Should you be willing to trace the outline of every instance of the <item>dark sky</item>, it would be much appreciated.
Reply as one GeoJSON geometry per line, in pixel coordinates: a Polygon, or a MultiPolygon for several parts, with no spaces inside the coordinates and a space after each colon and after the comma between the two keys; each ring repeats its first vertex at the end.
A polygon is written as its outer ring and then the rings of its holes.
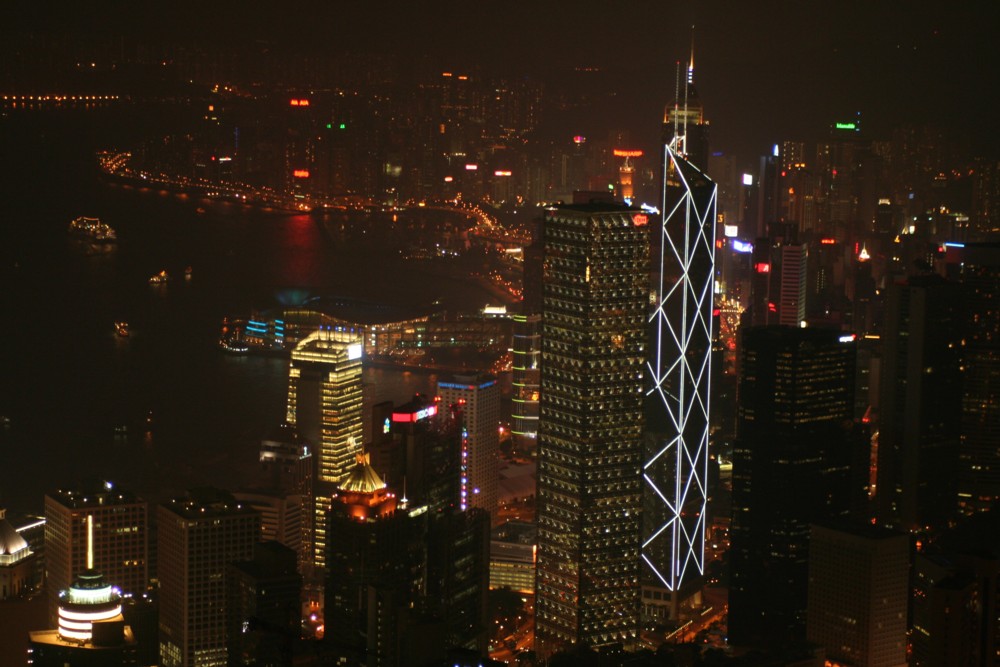
{"type": "Polygon", "coordinates": [[[999,56],[992,34],[998,24],[993,1],[941,3],[870,0],[853,2],[696,0],[687,3],[643,0],[593,1],[536,0],[443,2],[308,0],[274,2],[194,1],[154,2],[112,0],[98,3],[23,3],[0,10],[6,30],[69,33],[75,30],[113,40],[123,33],[137,39],[235,44],[264,39],[287,48],[334,53],[341,50],[393,50],[406,56],[430,53],[460,66],[474,61],[552,77],[575,65],[597,65],[614,71],[629,120],[637,114],[656,116],[673,95],[675,62],[687,57],[694,25],[697,85],[711,122],[713,148],[755,155],[781,139],[816,139],[831,122],[861,112],[867,136],[882,137],[893,127],[909,122],[934,122],[971,134],[981,153],[997,154],[998,140],[993,120],[999,56]]]}

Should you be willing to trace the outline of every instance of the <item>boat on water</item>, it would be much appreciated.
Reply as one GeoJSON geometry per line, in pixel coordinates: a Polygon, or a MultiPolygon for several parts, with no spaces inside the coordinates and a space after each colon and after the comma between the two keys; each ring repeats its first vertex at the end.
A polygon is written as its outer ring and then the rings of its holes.
{"type": "Polygon", "coordinates": [[[149,282],[151,285],[166,284],[169,280],[169,276],[166,270],[161,270],[159,273],[155,274],[149,278],[149,282]]]}
{"type": "Polygon", "coordinates": [[[68,230],[72,235],[99,243],[111,243],[116,242],[117,238],[115,230],[111,226],[104,223],[98,218],[93,218],[84,216],[80,216],[71,221],[68,230]]]}
{"type": "Polygon", "coordinates": [[[114,325],[115,329],[117,335],[121,337],[127,337],[130,335],[129,330],[129,324],[125,321],[116,321],[114,325]]]}
{"type": "Polygon", "coordinates": [[[234,337],[228,338],[225,337],[219,340],[219,347],[226,352],[234,354],[247,354],[249,351],[249,345],[242,340],[234,337]]]}

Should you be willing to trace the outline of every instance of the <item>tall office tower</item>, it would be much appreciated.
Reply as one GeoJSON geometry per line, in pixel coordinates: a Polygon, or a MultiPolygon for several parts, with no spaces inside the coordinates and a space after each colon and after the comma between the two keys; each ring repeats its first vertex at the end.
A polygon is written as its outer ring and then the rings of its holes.
{"type": "Polygon", "coordinates": [[[860,667],[905,667],[907,663],[907,607],[909,590],[909,539],[906,535],[862,524],[859,528],[838,529],[816,525],[812,527],[809,549],[809,576],[806,627],[807,640],[823,646],[828,660],[860,667]]]}
{"type": "Polygon", "coordinates": [[[997,300],[1000,295],[1000,243],[982,244],[946,245],[946,259],[949,276],[958,279],[964,297],[962,365],[963,369],[959,487],[959,501],[966,512],[989,510],[1000,497],[1000,453],[996,445],[1000,440],[1000,307],[997,300]]]}
{"type": "Polygon", "coordinates": [[[408,606],[420,588],[424,561],[421,545],[426,513],[415,517],[398,507],[398,501],[368,462],[367,456],[359,454],[355,466],[344,479],[333,499],[328,517],[330,534],[336,538],[329,541],[327,559],[328,564],[325,590],[325,639],[339,659],[355,664],[395,664],[398,658],[394,627],[399,621],[400,609],[408,606]]]}
{"type": "Polygon", "coordinates": [[[286,492],[279,489],[252,489],[234,492],[234,497],[237,501],[248,505],[259,513],[261,518],[261,532],[259,537],[260,541],[275,541],[300,553],[303,546],[303,514],[311,511],[311,507],[303,503],[304,497],[298,494],[286,492]]]}
{"type": "Polygon", "coordinates": [[[670,592],[672,618],[677,616],[683,588],[704,573],[704,542],[708,488],[707,483],[714,271],[716,185],[676,151],[673,146],[666,146],[662,229],[654,241],[654,310],[650,321],[653,349],[649,356],[647,394],[648,435],[644,464],[644,522],[642,554],[645,584],[670,592]]]}
{"type": "Polygon", "coordinates": [[[547,210],[543,225],[545,268],[543,307],[541,395],[538,443],[538,554],[536,596],[536,647],[544,656],[571,645],[633,644],[637,639],[640,587],[641,438],[643,429],[642,378],[646,349],[645,315],[648,299],[648,215],[620,205],[593,203],[562,206],[547,210]]]}
{"type": "Polygon", "coordinates": [[[118,489],[109,481],[75,490],[60,490],[46,495],[44,502],[45,513],[46,587],[48,591],[50,620],[55,623],[60,591],[67,590],[77,575],[86,570],[87,517],[92,515],[94,522],[94,568],[101,572],[124,593],[142,594],[148,586],[148,504],[130,492],[118,489]]]}
{"type": "Polygon", "coordinates": [[[277,542],[260,542],[255,546],[253,560],[230,563],[227,574],[227,646],[230,665],[292,664],[293,643],[301,636],[302,615],[301,604],[302,576],[297,572],[297,552],[277,542]]]}
{"type": "Polygon", "coordinates": [[[804,639],[805,629],[809,532],[811,523],[849,516],[861,501],[865,484],[851,473],[865,469],[863,440],[852,429],[856,345],[852,336],[842,337],[838,331],[787,327],[752,327],[742,332],[738,394],[738,425],[733,457],[729,634],[734,645],[750,645],[804,639]]]}
{"type": "Polygon", "coordinates": [[[492,516],[496,514],[498,499],[499,464],[499,429],[501,414],[501,393],[495,377],[488,375],[456,376],[447,381],[439,381],[437,387],[439,395],[445,405],[460,404],[465,421],[465,433],[460,454],[462,468],[460,496],[460,504],[464,507],[478,507],[486,510],[492,516]]]}
{"type": "Polygon", "coordinates": [[[37,557],[30,548],[28,542],[18,533],[14,527],[6,518],[6,510],[0,506],[0,601],[16,598],[27,593],[32,589],[35,582],[35,561],[37,557]]]}
{"type": "Polygon", "coordinates": [[[781,256],[778,313],[778,324],[789,326],[800,326],[806,318],[807,260],[808,256],[807,245],[783,245],[780,249],[781,256]]]}
{"type": "Polygon", "coordinates": [[[526,315],[513,315],[513,375],[512,379],[513,393],[513,402],[511,432],[518,441],[519,449],[533,447],[537,438],[540,389],[541,334],[542,326],[540,312],[526,315]]]}
{"type": "Polygon", "coordinates": [[[674,103],[665,107],[663,127],[663,143],[671,146],[678,155],[683,157],[695,167],[703,172],[707,172],[709,155],[709,123],[705,120],[703,107],[694,85],[694,55],[693,48],[683,81],[678,77],[674,103]]]}
{"type": "Polygon", "coordinates": [[[326,554],[325,517],[331,496],[339,482],[350,469],[354,457],[360,450],[363,438],[362,407],[362,340],[356,333],[319,330],[302,340],[292,352],[289,377],[287,420],[314,447],[313,504],[313,543],[314,565],[323,568],[326,554]]]}
{"type": "Polygon", "coordinates": [[[884,352],[880,384],[879,436],[876,496],[880,521],[886,526],[905,531],[935,532],[945,527],[957,510],[956,480],[962,411],[962,395],[960,361],[961,343],[959,286],[935,275],[911,277],[906,282],[889,285],[883,336],[884,352]]]}
{"type": "MultiPolygon", "coordinates": [[[[262,538],[276,540],[298,551],[300,572],[308,572],[313,562],[313,523],[314,502],[313,495],[314,451],[290,424],[282,423],[261,440],[260,463],[267,475],[267,489],[256,492],[261,494],[259,509],[262,513],[262,538]],[[271,521],[265,516],[265,506],[270,507],[271,521]]],[[[237,499],[241,499],[241,493],[236,493],[237,499]]]]}
{"type": "Polygon", "coordinates": [[[250,560],[260,534],[260,518],[255,510],[237,502],[229,493],[212,489],[201,489],[159,505],[157,509],[158,541],[158,572],[160,584],[160,658],[162,667],[222,666],[227,664],[226,629],[227,568],[230,563],[250,560]]]}

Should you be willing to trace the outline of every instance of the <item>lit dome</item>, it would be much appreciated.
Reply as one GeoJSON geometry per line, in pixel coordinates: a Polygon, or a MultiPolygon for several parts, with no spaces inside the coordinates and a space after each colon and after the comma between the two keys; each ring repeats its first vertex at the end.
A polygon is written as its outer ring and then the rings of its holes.
{"type": "Polygon", "coordinates": [[[15,529],[11,523],[5,517],[5,510],[0,509],[0,557],[7,556],[21,555],[20,553],[28,548],[28,543],[15,529]]]}
{"type": "Polygon", "coordinates": [[[359,454],[357,458],[357,464],[345,475],[340,484],[340,489],[347,492],[364,493],[373,493],[383,489],[387,486],[371,466],[367,455],[359,454]]]}

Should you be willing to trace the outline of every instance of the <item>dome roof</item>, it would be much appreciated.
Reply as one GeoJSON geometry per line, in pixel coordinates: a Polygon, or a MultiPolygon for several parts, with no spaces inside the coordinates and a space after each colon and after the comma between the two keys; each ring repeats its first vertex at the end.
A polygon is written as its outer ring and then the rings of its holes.
{"type": "Polygon", "coordinates": [[[349,492],[372,493],[383,489],[387,486],[371,466],[367,455],[359,454],[357,458],[357,463],[345,476],[341,481],[340,486],[341,490],[349,492]]]}
{"type": "Polygon", "coordinates": [[[10,522],[5,519],[3,511],[0,511],[0,555],[12,555],[28,548],[28,542],[18,533],[10,522]]]}

